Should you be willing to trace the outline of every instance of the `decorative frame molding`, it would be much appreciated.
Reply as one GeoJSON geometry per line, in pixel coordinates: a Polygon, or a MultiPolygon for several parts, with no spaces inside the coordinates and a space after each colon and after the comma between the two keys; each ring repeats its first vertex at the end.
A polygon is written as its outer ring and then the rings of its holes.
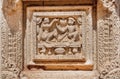
{"type": "MultiPolygon", "coordinates": [[[[90,70],[93,69],[93,65],[92,64],[94,61],[92,58],[93,49],[91,45],[93,44],[92,39],[92,35],[91,37],[92,33],[92,28],[93,28],[91,23],[92,23],[92,16],[91,11],[92,13],[92,7],[90,6],[74,6],[74,8],[73,8],[69,6],[62,6],[64,7],[60,6],[48,7],[40,7],[42,6],[37,7],[33,8],[35,7],[30,8],[32,7],[28,7],[26,13],[27,11],[27,21],[26,21],[28,25],[27,24],[25,35],[25,40],[26,38],[25,45],[25,61],[26,59],[25,63],[25,67],[28,63],[29,68],[31,64],[32,67],[36,66],[32,63],[34,63],[33,60],[33,59],[37,59],[33,57],[35,57],[35,53],[32,52],[36,52],[36,46],[35,48],[36,44],[35,44],[36,42],[37,41],[32,38],[36,38],[35,31],[36,33],[36,27],[34,27],[34,30],[32,26],[31,28],[31,23],[33,27],[34,26],[36,25],[32,19],[34,16],[34,11],[43,11],[41,12],[48,11],[70,11],[79,10],[83,10],[84,12],[84,9],[87,14],[88,12],[88,15],[86,17],[86,21],[90,22],[88,24],[87,26],[86,24],[86,32],[88,29],[88,34],[89,32],[88,36],[84,36],[86,37],[86,42],[89,38],[89,43],[87,48],[85,49],[88,50],[90,51],[88,52],[87,50],[87,54],[86,52],[87,59],[86,63],[84,65],[86,66],[85,68],[89,68],[86,70],[89,70],[90,67],[90,70]],[[90,53],[90,57],[89,54],[88,56],[87,55],[88,54],[90,53]],[[91,19],[87,19],[90,18],[91,18],[91,19]],[[28,56],[29,54],[29,58],[28,56]],[[89,60],[90,58],[90,62],[89,60]],[[27,40],[28,39],[30,40],[27,40]],[[31,49],[32,48],[34,49],[31,49]],[[29,50],[30,49],[32,50],[29,50]]],[[[78,66],[75,66],[79,69],[82,69],[82,68],[83,66],[81,65],[77,67],[78,66]]],[[[46,68],[47,66],[49,70],[49,68],[47,65],[46,68]]],[[[65,69],[64,67],[61,68],[65,69]]],[[[69,69],[72,67],[68,68],[70,67],[67,68],[69,69]]],[[[72,12],[73,14],[75,13],[73,12],[72,12]]],[[[38,64],[37,67],[39,66],[38,64]]],[[[83,67],[83,71],[84,69],[83,67]]],[[[72,65],[72,62],[71,63],[72,65]]],[[[59,70],[59,67],[58,68],[59,70]]],[[[54,68],[53,69],[54,71],[54,68]]]]}

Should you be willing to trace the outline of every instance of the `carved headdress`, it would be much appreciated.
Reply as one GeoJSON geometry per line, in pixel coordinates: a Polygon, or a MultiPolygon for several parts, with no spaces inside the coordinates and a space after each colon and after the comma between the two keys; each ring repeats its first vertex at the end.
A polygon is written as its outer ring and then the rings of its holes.
{"type": "Polygon", "coordinates": [[[68,20],[68,24],[74,24],[75,23],[75,19],[71,17],[69,17],[68,20]]]}
{"type": "Polygon", "coordinates": [[[71,20],[75,22],[75,19],[71,17],[69,17],[68,20],[71,20]]]}

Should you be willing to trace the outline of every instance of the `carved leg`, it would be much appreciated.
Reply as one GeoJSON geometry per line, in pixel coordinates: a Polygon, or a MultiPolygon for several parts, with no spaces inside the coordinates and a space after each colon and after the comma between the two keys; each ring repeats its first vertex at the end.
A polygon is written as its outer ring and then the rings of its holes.
{"type": "Polygon", "coordinates": [[[73,41],[77,41],[79,39],[78,32],[77,31],[73,33],[73,41]]]}

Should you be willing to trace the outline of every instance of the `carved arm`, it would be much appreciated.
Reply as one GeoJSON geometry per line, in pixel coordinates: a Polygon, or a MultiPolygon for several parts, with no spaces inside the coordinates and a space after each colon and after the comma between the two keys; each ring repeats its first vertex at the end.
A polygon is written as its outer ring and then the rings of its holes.
{"type": "Polygon", "coordinates": [[[53,19],[51,23],[46,24],[42,23],[42,27],[51,27],[52,26],[54,22],[58,21],[60,19],[53,19]]]}

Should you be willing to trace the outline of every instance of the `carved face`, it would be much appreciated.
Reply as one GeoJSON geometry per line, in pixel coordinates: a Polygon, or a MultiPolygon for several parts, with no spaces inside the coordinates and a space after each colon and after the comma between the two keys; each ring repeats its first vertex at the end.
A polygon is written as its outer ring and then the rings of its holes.
{"type": "Polygon", "coordinates": [[[75,19],[70,17],[69,19],[68,17],[68,24],[73,25],[75,23],[75,19]]]}
{"type": "Polygon", "coordinates": [[[78,17],[78,20],[77,20],[80,25],[82,22],[82,17],[78,17]]]}
{"type": "Polygon", "coordinates": [[[60,19],[60,24],[62,25],[66,25],[67,21],[66,19],[60,19]]]}

